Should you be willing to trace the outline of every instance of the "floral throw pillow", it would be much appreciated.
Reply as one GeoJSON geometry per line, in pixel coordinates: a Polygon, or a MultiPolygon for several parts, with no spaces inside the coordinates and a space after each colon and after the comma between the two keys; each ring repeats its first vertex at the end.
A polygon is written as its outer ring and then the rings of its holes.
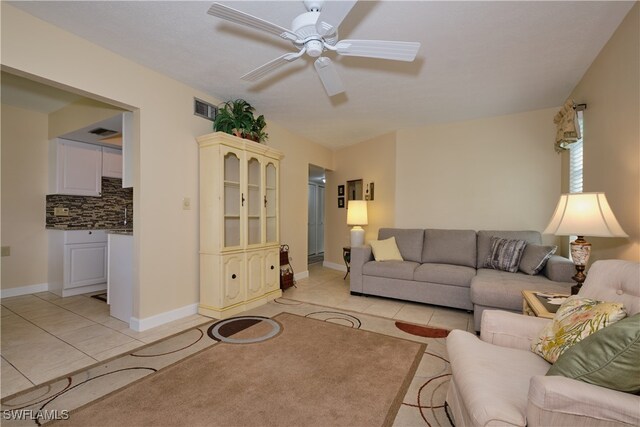
{"type": "Polygon", "coordinates": [[[558,309],[552,321],[543,328],[538,337],[531,342],[531,350],[551,363],[555,363],[559,356],[570,347],[595,332],[624,318],[626,313],[621,303],[599,301],[574,295],[568,298],[558,309]]]}

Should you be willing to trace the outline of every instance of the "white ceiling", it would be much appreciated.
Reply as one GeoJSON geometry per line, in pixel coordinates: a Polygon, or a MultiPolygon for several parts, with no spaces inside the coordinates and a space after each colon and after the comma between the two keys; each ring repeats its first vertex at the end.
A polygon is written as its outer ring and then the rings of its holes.
{"type": "MultiPolygon", "coordinates": [[[[300,60],[286,66],[256,84],[244,82],[238,78],[254,68],[293,49],[290,43],[268,34],[225,22],[206,13],[212,2],[156,1],[110,1],[42,2],[11,2],[15,6],[132,60],[164,73],[223,100],[244,98],[254,105],[258,112],[299,134],[328,147],[341,147],[401,128],[520,112],[561,105],[632,6],[634,2],[586,1],[569,2],[553,1],[512,2],[360,1],[340,27],[340,38],[418,41],[423,44],[414,63],[326,55],[334,59],[347,89],[347,93],[331,98],[327,97],[309,59],[300,60]]],[[[293,17],[305,11],[302,1],[242,1],[223,3],[288,28],[293,17]]]]}

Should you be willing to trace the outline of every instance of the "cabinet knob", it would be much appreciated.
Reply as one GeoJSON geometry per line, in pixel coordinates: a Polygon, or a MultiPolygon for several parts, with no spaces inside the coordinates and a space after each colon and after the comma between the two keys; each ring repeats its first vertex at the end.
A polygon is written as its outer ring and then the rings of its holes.
{"type": "Polygon", "coordinates": [[[237,275],[236,277],[236,274],[232,274],[232,279],[236,279],[237,275]]]}
{"type": "Polygon", "coordinates": [[[275,268],[272,264],[270,268],[272,270],[275,268]]]}
{"type": "Polygon", "coordinates": [[[91,235],[92,233],[92,231],[90,231],[87,233],[91,235]]]}

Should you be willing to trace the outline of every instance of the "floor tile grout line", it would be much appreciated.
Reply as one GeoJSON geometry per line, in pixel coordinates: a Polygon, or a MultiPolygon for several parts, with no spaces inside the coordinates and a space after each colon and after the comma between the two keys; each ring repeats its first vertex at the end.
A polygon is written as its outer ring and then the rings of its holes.
{"type": "MultiPolygon", "coordinates": [[[[105,327],[121,334],[125,335],[127,334],[124,334],[118,330],[109,326],[103,324],[74,311],[69,309],[64,306],[59,305],[52,302],[48,300],[41,298],[38,296],[34,294],[32,294],[43,301],[47,302],[57,307],[61,308],[70,312],[85,319],[97,324],[101,325],[105,327]]],[[[110,319],[107,319],[107,323],[110,320],[110,319]]],[[[109,315],[109,318],[113,317],[109,315]]],[[[82,295],[77,295],[80,296],[84,296],[82,295]]],[[[61,298],[58,299],[62,299],[62,296],[61,298]]]]}
{"type": "MultiPolygon", "coordinates": [[[[80,349],[76,347],[72,344],[64,340],[60,337],[51,332],[50,332],[36,324],[31,321],[18,313],[15,314],[27,322],[30,323],[37,328],[41,329],[41,330],[50,335],[56,339],[72,347],[87,356],[95,360],[94,358],[80,349]]],[[[75,315],[76,313],[71,312],[75,315]]],[[[66,310],[69,311],[71,310],[66,310]]],[[[91,319],[86,319],[89,320],[91,319]]],[[[81,329],[83,328],[78,328],[81,329]]]]}
{"type": "Polygon", "coordinates": [[[28,381],[35,386],[36,384],[30,379],[22,372],[12,363],[4,356],[0,355],[0,358],[10,365],[12,367],[22,376],[28,381]]]}
{"type": "MultiPolygon", "coordinates": [[[[42,298],[34,294],[30,294],[51,305],[65,310],[69,312],[85,319],[95,324],[93,325],[87,326],[84,328],[98,325],[107,328],[136,342],[141,345],[145,344],[144,342],[107,326],[97,322],[93,320],[75,312],[63,306],[55,304],[48,300],[42,298]]],[[[62,342],[72,347],[95,361],[100,361],[94,357],[90,354],[77,347],[73,344],[65,340],[59,336],[53,333],[46,330],[23,316],[19,314],[14,312],[18,316],[50,335],[62,342]]],[[[101,352],[108,351],[116,347],[112,347],[101,352]]],[[[26,376],[23,372],[19,371],[21,374],[26,376]]],[[[84,329],[80,328],[76,330],[84,329]]]]}
{"type": "MultiPolygon", "coordinates": [[[[90,326],[99,325],[106,328],[111,330],[132,340],[137,342],[141,345],[145,344],[144,342],[133,337],[129,335],[123,333],[115,329],[98,322],[73,311],[65,307],[51,302],[47,300],[43,299],[38,296],[34,294],[38,298],[55,306],[63,309],[71,313],[81,317],[95,324],[90,326]]],[[[98,360],[94,358],[94,357],[80,349],[74,345],[64,340],[56,335],[53,335],[57,338],[80,351],[81,352],[95,360],[98,360]]],[[[103,351],[103,352],[115,348],[114,346],[110,348],[103,351]]],[[[84,296],[83,294],[78,296],[84,296]]]]}

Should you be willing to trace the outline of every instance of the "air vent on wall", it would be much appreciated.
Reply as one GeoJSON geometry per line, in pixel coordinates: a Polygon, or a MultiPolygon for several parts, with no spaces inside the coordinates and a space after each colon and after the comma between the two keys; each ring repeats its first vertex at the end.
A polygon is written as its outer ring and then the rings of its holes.
{"type": "Polygon", "coordinates": [[[199,99],[194,98],[194,114],[197,116],[202,117],[209,120],[214,121],[216,114],[216,107],[213,105],[199,99]]]}
{"type": "Polygon", "coordinates": [[[116,131],[103,128],[99,127],[89,131],[89,133],[97,135],[103,137],[111,136],[117,134],[118,132],[116,131]]]}

